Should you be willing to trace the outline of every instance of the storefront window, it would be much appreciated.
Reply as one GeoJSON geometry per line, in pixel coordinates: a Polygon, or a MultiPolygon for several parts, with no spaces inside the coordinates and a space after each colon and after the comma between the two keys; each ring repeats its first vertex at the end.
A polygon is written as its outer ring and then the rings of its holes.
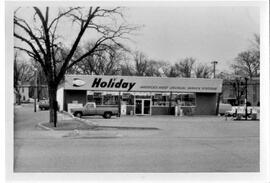
{"type": "Polygon", "coordinates": [[[103,103],[104,101],[103,105],[118,105],[119,99],[119,95],[114,93],[104,93],[103,98],[103,103]]]}
{"type": "Polygon", "coordinates": [[[97,103],[95,104],[98,105],[102,105],[102,93],[100,92],[94,92],[93,95],[93,102],[97,103]]]}
{"type": "Polygon", "coordinates": [[[196,106],[196,97],[195,93],[175,93],[173,94],[172,95],[172,104],[173,106],[177,105],[186,106],[196,106]]]}
{"type": "Polygon", "coordinates": [[[153,106],[164,106],[168,107],[170,104],[170,93],[152,93],[152,102],[153,106]]]}
{"type": "Polygon", "coordinates": [[[134,95],[131,93],[122,93],[122,101],[127,105],[134,105],[134,95]]]}
{"type": "MultiPolygon", "coordinates": [[[[152,101],[152,106],[167,107],[171,106],[173,107],[177,105],[186,106],[192,106],[190,107],[196,106],[196,97],[195,93],[172,93],[172,94],[168,92],[167,93],[147,92],[121,92],[120,95],[121,101],[127,105],[134,105],[134,100],[137,99],[151,99],[152,101]]],[[[88,92],[87,94],[87,98],[88,102],[95,102],[97,106],[98,105],[118,105],[119,99],[119,93],[117,92],[88,92]]]]}
{"type": "Polygon", "coordinates": [[[119,93],[117,92],[89,92],[91,91],[87,92],[87,98],[88,102],[95,102],[97,106],[98,105],[118,105],[119,97],[119,93]]]}

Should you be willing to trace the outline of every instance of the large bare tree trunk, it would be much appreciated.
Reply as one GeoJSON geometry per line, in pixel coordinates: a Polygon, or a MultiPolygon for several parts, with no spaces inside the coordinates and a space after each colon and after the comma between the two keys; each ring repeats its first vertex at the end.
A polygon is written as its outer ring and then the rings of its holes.
{"type": "Polygon", "coordinates": [[[57,121],[57,111],[58,107],[56,98],[57,92],[57,86],[51,85],[49,85],[49,102],[50,118],[50,123],[53,123],[54,125],[54,127],[56,127],[57,121]]]}

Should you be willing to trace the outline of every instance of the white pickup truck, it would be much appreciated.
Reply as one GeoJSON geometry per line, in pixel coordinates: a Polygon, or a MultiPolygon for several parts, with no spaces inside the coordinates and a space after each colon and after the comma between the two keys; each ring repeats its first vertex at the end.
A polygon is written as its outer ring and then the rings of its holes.
{"type": "Polygon", "coordinates": [[[74,116],[81,118],[83,116],[88,116],[99,115],[104,117],[105,118],[111,118],[111,116],[117,116],[119,114],[119,110],[118,107],[114,106],[103,106],[97,107],[95,103],[93,102],[87,102],[84,107],[76,108],[71,108],[70,111],[74,116]]]}

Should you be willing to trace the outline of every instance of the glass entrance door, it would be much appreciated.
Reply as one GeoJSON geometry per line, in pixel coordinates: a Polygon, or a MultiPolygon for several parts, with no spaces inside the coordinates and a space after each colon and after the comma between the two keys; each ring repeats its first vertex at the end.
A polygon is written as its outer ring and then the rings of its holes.
{"type": "Polygon", "coordinates": [[[149,114],[147,115],[150,115],[151,105],[151,101],[149,100],[143,100],[143,114],[145,115],[149,114]]]}
{"type": "Polygon", "coordinates": [[[136,100],[135,105],[135,114],[142,114],[142,100],[136,100]]]}
{"type": "Polygon", "coordinates": [[[150,115],[151,113],[151,100],[149,99],[136,99],[135,104],[135,114],[138,115],[150,115]]]}

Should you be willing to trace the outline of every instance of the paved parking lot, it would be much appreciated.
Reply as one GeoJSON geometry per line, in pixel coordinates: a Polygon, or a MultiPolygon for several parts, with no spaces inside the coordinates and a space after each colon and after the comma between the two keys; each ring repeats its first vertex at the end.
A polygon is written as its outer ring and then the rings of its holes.
{"type": "Polygon", "coordinates": [[[28,106],[24,106],[15,110],[15,144],[14,170],[17,172],[254,172],[259,171],[259,121],[226,121],[223,117],[207,116],[179,117],[169,116],[123,116],[120,118],[104,119],[99,117],[88,117],[87,120],[103,126],[122,126],[145,127],[155,127],[160,130],[127,130],[107,129],[96,131],[79,132],[95,135],[94,138],[68,138],[62,136],[69,132],[45,131],[35,128],[35,124],[39,122],[48,120],[48,111],[40,111],[36,113],[32,112],[32,108],[28,106]]]}

